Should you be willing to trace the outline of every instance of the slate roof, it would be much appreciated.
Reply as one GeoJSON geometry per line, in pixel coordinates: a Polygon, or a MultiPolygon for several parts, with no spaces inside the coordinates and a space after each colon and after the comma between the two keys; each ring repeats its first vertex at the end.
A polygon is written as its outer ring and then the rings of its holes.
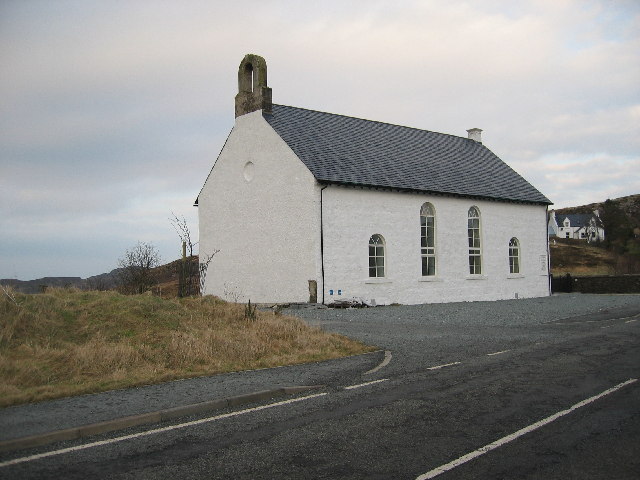
{"type": "Polygon", "coordinates": [[[563,226],[565,218],[569,219],[571,227],[583,227],[589,224],[590,220],[596,215],[590,214],[565,214],[563,215],[558,215],[557,217],[559,226],[563,226]]]}
{"type": "Polygon", "coordinates": [[[547,198],[482,144],[467,138],[351,117],[274,104],[272,114],[263,114],[265,119],[321,183],[387,188],[410,191],[541,204],[552,204],[547,198]]]}

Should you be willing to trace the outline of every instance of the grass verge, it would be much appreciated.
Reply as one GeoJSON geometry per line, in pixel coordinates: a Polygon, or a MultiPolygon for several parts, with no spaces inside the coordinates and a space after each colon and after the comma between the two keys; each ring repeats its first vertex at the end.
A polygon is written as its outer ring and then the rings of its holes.
{"type": "Polygon", "coordinates": [[[245,306],[225,302],[214,297],[167,299],[146,295],[125,296],[114,292],[82,291],[71,289],[48,289],[45,294],[25,295],[10,291],[0,293],[0,407],[62,397],[219,373],[319,361],[368,352],[375,349],[337,334],[327,333],[296,318],[258,311],[253,318],[248,318],[245,306]]]}

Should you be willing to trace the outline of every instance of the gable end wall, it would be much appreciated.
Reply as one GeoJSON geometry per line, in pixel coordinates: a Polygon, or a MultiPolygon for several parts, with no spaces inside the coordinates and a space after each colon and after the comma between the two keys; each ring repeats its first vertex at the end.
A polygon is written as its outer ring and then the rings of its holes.
{"type": "Polygon", "coordinates": [[[311,173],[263,118],[260,110],[239,117],[198,199],[200,243],[200,255],[203,260],[215,249],[219,250],[211,262],[205,280],[204,294],[213,294],[229,300],[244,302],[307,302],[309,298],[309,280],[316,280],[320,290],[319,215],[319,187],[311,173]]]}

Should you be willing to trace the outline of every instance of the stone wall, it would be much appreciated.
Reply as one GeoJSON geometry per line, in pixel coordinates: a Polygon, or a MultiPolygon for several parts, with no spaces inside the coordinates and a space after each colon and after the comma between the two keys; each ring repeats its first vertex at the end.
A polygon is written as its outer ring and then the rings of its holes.
{"type": "Polygon", "coordinates": [[[640,275],[622,275],[620,276],[606,276],[576,277],[573,278],[573,292],[590,293],[640,293],[640,275]]]}

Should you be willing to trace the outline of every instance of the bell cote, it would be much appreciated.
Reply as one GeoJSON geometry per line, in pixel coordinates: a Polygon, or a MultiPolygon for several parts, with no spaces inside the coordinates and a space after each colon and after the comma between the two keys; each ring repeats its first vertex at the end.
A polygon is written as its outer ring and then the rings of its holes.
{"type": "Polygon", "coordinates": [[[257,110],[261,110],[265,113],[272,113],[272,94],[271,89],[267,85],[267,66],[265,60],[260,56],[247,53],[240,64],[238,72],[238,93],[235,98],[235,118],[257,110]]]}

